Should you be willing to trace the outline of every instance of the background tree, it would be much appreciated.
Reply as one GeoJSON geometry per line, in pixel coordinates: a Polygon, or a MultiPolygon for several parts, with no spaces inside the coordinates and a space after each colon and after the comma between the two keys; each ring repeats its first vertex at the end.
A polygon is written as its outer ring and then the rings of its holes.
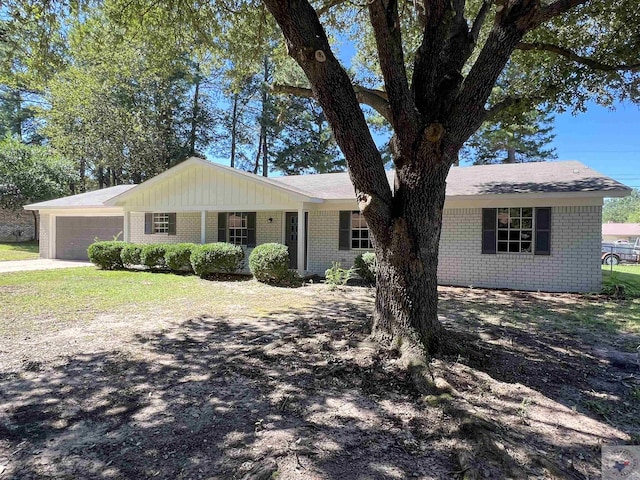
{"type": "Polygon", "coordinates": [[[495,122],[487,122],[469,139],[461,153],[462,158],[476,165],[500,163],[520,163],[544,161],[557,158],[555,151],[550,145],[555,137],[553,133],[553,117],[548,111],[535,109],[518,114],[516,118],[506,119],[495,122]]]}
{"type": "MultiPolygon", "coordinates": [[[[26,145],[16,138],[6,136],[0,142],[0,208],[16,211],[21,210],[24,205],[35,202],[44,201],[70,194],[70,185],[75,181],[75,172],[71,163],[61,157],[48,147],[33,145],[26,145]]],[[[36,239],[39,234],[36,211],[32,212],[34,220],[36,239]]]]}
{"type": "Polygon", "coordinates": [[[609,199],[606,200],[603,207],[603,223],[640,223],[640,192],[638,189],[634,189],[629,196],[621,198],[609,199]]]}

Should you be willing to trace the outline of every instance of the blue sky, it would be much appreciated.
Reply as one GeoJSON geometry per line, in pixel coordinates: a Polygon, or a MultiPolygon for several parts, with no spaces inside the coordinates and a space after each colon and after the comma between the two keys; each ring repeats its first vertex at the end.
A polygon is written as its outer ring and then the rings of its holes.
{"type": "Polygon", "coordinates": [[[616,105],[615,111],[593,104],[589,105],[587,112],[575,115],[567,113],[556,116],[555,129],[556,137],[552,145],[557,149],[558,160],[576,160],[631,187],[640,188],[640,107],[629,103],[616,105]]]}

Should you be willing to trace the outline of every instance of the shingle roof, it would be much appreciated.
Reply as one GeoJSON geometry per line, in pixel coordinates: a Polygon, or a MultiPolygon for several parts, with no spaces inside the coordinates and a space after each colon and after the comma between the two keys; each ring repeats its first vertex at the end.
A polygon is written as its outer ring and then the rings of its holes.
{"type": "Polygon", "coordinates": [[[86,208],[105,207],[104,202],[136,186],[137,185],[118,185],[115,186],[79,194],[42,202],[31,204],[24,207],[28,210],[36,210],[42,208],[86,208]]]}
{"type": "MultiPolygon", "coordinates": [[[[590,192],[598,192],[621,193],[629,191],[628,187],[576,161],[564,161],[562,162],[545,162],[491,165],[459,167],[452,167],[447,178],[446,196],[470,196],[499,194],[590,192]]],[[[351,199],[354,195],[354,189],[346,172],[340,173],[277,177],[270,180],[306,193],[311,196],[324,199],[351,199]]],[[[391,186],[394,172],[386,172],[391,186]]]]}
{"type": "Polygon", "coordinates": [[[633,236],[640,236],[640,223],[604,223],[602,226],[602,235],[615,235],[632,237],[633,236]]]}
{"type": "MultiPolygon", "coordinates": [[[[551,193],[596,192],[609,196],[623,195],[630,191],[628,187],[576,161],[457,167],[452,167],[448,175],[446,193],[447,197],[464,197],[484,195],[551,193]]],[[[274,186],[307,196],[325,200],[352,200],[354,196],[354,189],[347,172],[265,178],[242,172],[234,171],[274,186]]],[[[104,189],[28,205],[24,208],[31,210],[43,208],[81,208],[104,207],[107,201],[135,187],[137,185],[120,185],[104,189]]],[[[387,171],[387,177],[391,186],[393,183],[394,171],[387,171]]],[[[207,162],[213,168],[230,168],[207,162]]]]}

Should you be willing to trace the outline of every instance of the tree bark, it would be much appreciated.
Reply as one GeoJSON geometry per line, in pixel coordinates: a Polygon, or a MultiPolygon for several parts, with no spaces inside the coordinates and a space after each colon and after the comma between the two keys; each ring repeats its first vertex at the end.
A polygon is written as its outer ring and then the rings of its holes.
{"type": "MultiPolygon", "coordinates": [[[[421,180],[403,178],[408,172],[399,169],[396,174],[396,190],[394,198],[394,209],[399,215],[393,219],[389,235],[378,235],[375,247],[377,262],[376,305],[374,316],[373,335],[377,338],[415,347],[423,346],[428,354],[438,353],[443,343],[443,328],[437,317],[438,294],[437,289],[437,269],[442,217],[445,195],[445,180],[450,163],[440,161],[438,168],[431,169],[421,180]]],[[[384,226],[370,225],[376,230],[384,226]]]]}
{"type": "Polygon", "coordinates": [[[237,124],[239,93],[235,92],[233,96],[232,124],[231,133],[231,152],[230,167],[235,168],[236,147],[237,137],[237,124]]]}
{"type": "Polygon", "coordinates": [[[34,210],[31,211],[34,221],[34,239],[35,241],[39,241],[39,230],[38,213],[34,210]]]}

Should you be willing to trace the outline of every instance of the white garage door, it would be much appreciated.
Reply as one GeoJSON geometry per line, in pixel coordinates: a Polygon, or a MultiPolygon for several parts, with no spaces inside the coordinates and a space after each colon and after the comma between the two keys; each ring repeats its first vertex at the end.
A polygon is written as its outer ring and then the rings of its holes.
{"type": "Polygon", "coordinates": [[[88,260],[87,251],[88,246],[94,242],[97,237],[100,240],[113,240],[116,235],[120,234],[120,239],[122,239],[123,226],[124,224],[122,216],[114,216],[110,217],[56,217],[56,258],[71,260],[88,260]]]}

